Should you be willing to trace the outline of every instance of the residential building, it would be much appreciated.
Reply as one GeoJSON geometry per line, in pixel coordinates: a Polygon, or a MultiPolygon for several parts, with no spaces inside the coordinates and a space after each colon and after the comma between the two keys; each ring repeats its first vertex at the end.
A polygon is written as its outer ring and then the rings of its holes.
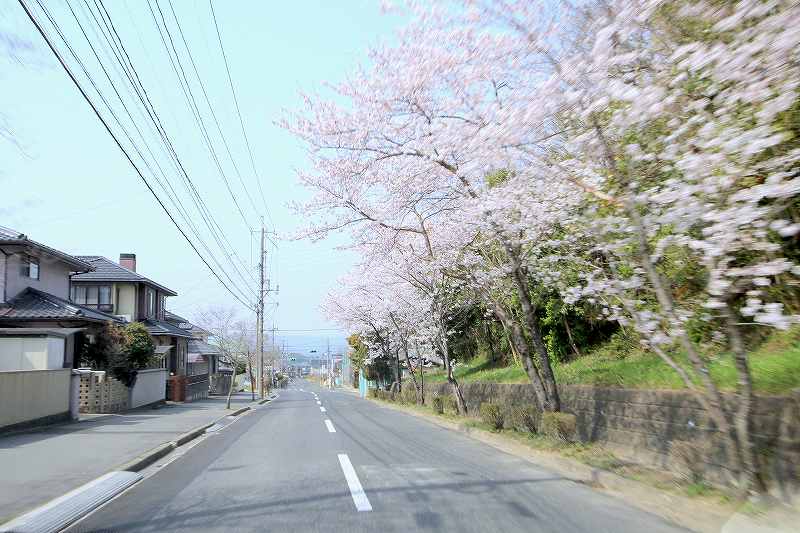
{"type": "Polygon", "coordinates": [[[99,308],[80,305],[70,302],[70,276],[74,273],[90,273],[95,269],[89,262],[34,241],[18,231],[0,227],[0,371],[61,369],[77,367],[82,346],[91,339],[93,332],[104,323],[122,321],[99,308]]]}
{"type": "Polygon", "coordinates": [[[93,270],[73,275],[71,281],[70,300],[75,303],[112,314],[127,321],[144,323],[156,343],[156,354],[162,358],[162,366],[167,369],[169,376],[167,383],[167,398],[174,401],[190,401],[202,396],[194,394],[190,390],[202,389],[202,385],[197,386],[197,382],[205,382],[206,392],[208,379],[207,374],[203,377],[192,376],[188,364],[188,347],[192,334],[165,320],[166,298],[178,295],[174,291],[144,276],[137,271],[136,254],[122,253],[118,263],[104,257],[95,255],[77,256],[80,260],[91,266],[93,270]]]}
{"type": "MultiPolygon", "coordinates": [[[[186,319],[170,311],[165,311],[165,320],[189,333],[191,337],[188,343],[188,374],[194,383],[200,383],[201,376],[205,376],[208,384],[207,393],[212,394],[227,394],[227,388],[223,385],[230,379],[225,367],[221,360],[222,352],[218,347],[208,343],[209,337],[213,335],[208,331],[190,322],[186,319]]],[[[193,392],[198,395],[201,391],[195,385],[193,392]]]]}

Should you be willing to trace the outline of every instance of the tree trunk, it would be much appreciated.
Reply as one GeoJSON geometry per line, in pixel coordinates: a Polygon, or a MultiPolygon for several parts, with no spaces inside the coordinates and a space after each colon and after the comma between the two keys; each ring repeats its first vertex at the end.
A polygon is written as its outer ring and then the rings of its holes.
{"type": "Polygon", "coordinates": [[[528,376],[533,388],[534,394],[537,400],[539,408],[544,411],[553,411],[552,407],[548,401],[546,392],[541,377],[532,360],[528,345],[519,326],[499,303],[492,301],[493,308],[495,313],[508,333],[510,342],[515,351],[519,354],[521,362],[528,376]]]}
{"type": "Polygon", "coordinates": [[[419,361],[420,371],[420,404],[425,406],[425,401],[424,378],[424,364],[418,356],[419,361]]]}
{"type": "Polygon", "coordinates": [[[747,353],[737,323],[737,318],[731,306],[727,303],[724,309],[727,328],[738,376],[737,392],[738,400],[738,408],[734,415],[734,425],[739,446],[743,470],[740,474],[740,484],[743,491],[754,493],[763,493],[768,490],[759,468],[752,433],[753,422],[752,418],[753,388],[747,353]]]}
{"type": "Polygon", "coordinates": [[[460,386],[453,373],[452,365],[449,354],[449,344],[447,338],[447,331],[441,314],[437,310],[436,317],[440,349],[445,367],[447,380],[451,387],[456,400],[457,408],[459,415],[466,416],[467,412],[466,405],[460,386]]]}
{"type": "Polygon", "coordinates": [[[231,399],[235,383],[236,373],[236,365],[234,362],[233,366],[233,370],[229,387],[226,404],[226,409],[230,409],[231,399]]]}
{"type": "Polygon", "coordinates": [[[255,384],[251,358],[248,354],[248,375],[251,387],[251,401],[255,401],[255,384]]]}
{"type": "Polygon", "coordinates": [[[560,411],[560,398],[548,351],[544,342],[528,289],[526,277],[516,258],[512,258],[515,264],[512,274],[513,279],[516,286],[525,320],[538,360],[541,377],[547,397],[547,411],[560,411]]]}
{"type": "Polygon", "coordinates": [[[565,315],[562,319],[568,338],[570,344],[574,352],[577,357],[581,357],[581,353],[577,347],[574,341],[571,330],[565,315]]]}
{"type": "Polygon", "coordinates": [[[414,371],[411,364],[408,352],[407,344],[404,340],[403,347],[406,364],[409,370],[409,373],[411,377],[412,383],[414,387],[417,400],[418,403],[422,403],[420,400],[421,396],[421,392],[419,387],[417,381],[414,371]]]}
{"type": "Polygon", "coordinates": [[[400,393],[402,392],[402,371],[401,367],[399,354],[399,350],[395,350],[396,373],[397,377],[396,376],[397,382],[397,392],[400,393]]]}

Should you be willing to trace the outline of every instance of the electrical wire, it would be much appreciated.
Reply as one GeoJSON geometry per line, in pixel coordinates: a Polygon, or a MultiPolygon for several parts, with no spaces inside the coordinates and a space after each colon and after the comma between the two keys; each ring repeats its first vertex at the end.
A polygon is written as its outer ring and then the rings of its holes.
{"type": "MultiPolygon", "coordinates": [[[[222,279],[216,271],[199,251],[196,246],[177,222],[173,215],[163,202],[135,162],[79,81],[53,43],[51,39],[24,0],[18,0],[18,2],[66,73],[110,136],[169,219],[196,254],[225,289],[236,299],[248,309],[252,309],[251,305],[238,296],[222,279]]],[[[46,8],[37,0],[37,3],[42,11],[46,13],[46,8]]]]}

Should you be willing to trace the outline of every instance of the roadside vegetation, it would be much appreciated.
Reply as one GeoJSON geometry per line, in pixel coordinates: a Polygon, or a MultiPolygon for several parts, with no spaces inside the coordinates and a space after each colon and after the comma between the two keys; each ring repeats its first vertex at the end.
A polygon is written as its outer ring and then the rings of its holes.
{"type": "MultiPolygon", "coordinates": [[[[555,363],[554,371],[559,384],[587,385],[613,387],[657,389],[685,389],[685,385],[675,373],[656,355],[642,347],[625,346],[612,341],[590,349],[580,356],[568,361],[555,363]]],[[[783,394],[800,387],[800,328],[795,327],[788,331],[775,332],[751,353],[750,360],[754,391],[765,394],[783,394]]],[[[520,363],[494,360],[478,355],[456,364],[454,374],[463,383],[479,381],[501,383],[526,383],[528,378],[520,363]]],[[[736,389],[737,375],[732,356],[728,353],[708,354],[710,374],[721,390],[732,391],[736,389]]],[[[427,372],[425,379],[432,383],[447,381],[445,373],[439,369],[427,372]]],[[[683,366],[689,366],[685,356],[675,355],[683,366]]]]}
{"type": "Polygon", "coordinates": [[[784,392],[797,384],[796,342],[771,336],[800,323],[800,94],[800,41],[792,23],[800,17],[800,5],[787,1],[695,4],[684,0],[591,2],[549,10],[534,2],[455,1],[438,10],[417,2],[407,6],[411,20],[392,45],[373,48],[369,64],[341,83],[305,97],[303,109],[288,113],[281,124],[306,146],[311,164],[298,177],[314,196],[297,211],[310,222],[302,235],[312,240],[346,230],[361,261],[329,297],[325,307],[331,318],[352,333],[364,376],[400,394],[404,367],[418,402],[422,400],[424,368],[441,367],[434,379],[447,380],[456,412],[467,414],[461,384],[464,379],[527,380],[542,419],[567,423],[558,387],[568,384],[686,389],[716,428],[732,483],[745,495],[767,491],[753,431],[755,392],[784,392]]]}
{"type": "Polygon", "coordinates": [[[442,421],[456,424],[471,431],[484,431],[503,439],[525,446],[536,452],[564,458],[669,492],[722,505],[735,504],[736,493],[715,487],[703,480],[651,468],[620,458],[601,444],[577,442],[570,433],[556,427],[544,428],[540,425],[527,423],[517,408],[507,408],[493,405],[488,409],[484,409],[479,418],[464,417],[459,414],[453,401],[443,397],[433,397],[426,405],[420,405],[409,395],[397,394],[387,391],[371,389],[370,399],[390,404],[398,408],[408,410],[424,417],[434,417],[442,421]]]}

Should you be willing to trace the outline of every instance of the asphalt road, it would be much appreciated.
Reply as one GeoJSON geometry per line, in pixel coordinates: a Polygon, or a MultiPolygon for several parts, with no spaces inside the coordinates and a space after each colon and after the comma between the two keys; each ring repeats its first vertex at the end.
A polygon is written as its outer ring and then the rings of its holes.
{"type": "Polygon", "coordinates": [[[534,465],[407,414],[386,408],[344,392],[332,392],[298,381],[274,401],[207,437],[163,467],[151,467],[154,473],[68,530],[72,532],[127,531],[157,532],[299,531],[350,532],[358,531],[403,532],[415,531],[492,532],[672,532],[681,530],[660,519],[585,486],[564,479],[534,465]]]}

